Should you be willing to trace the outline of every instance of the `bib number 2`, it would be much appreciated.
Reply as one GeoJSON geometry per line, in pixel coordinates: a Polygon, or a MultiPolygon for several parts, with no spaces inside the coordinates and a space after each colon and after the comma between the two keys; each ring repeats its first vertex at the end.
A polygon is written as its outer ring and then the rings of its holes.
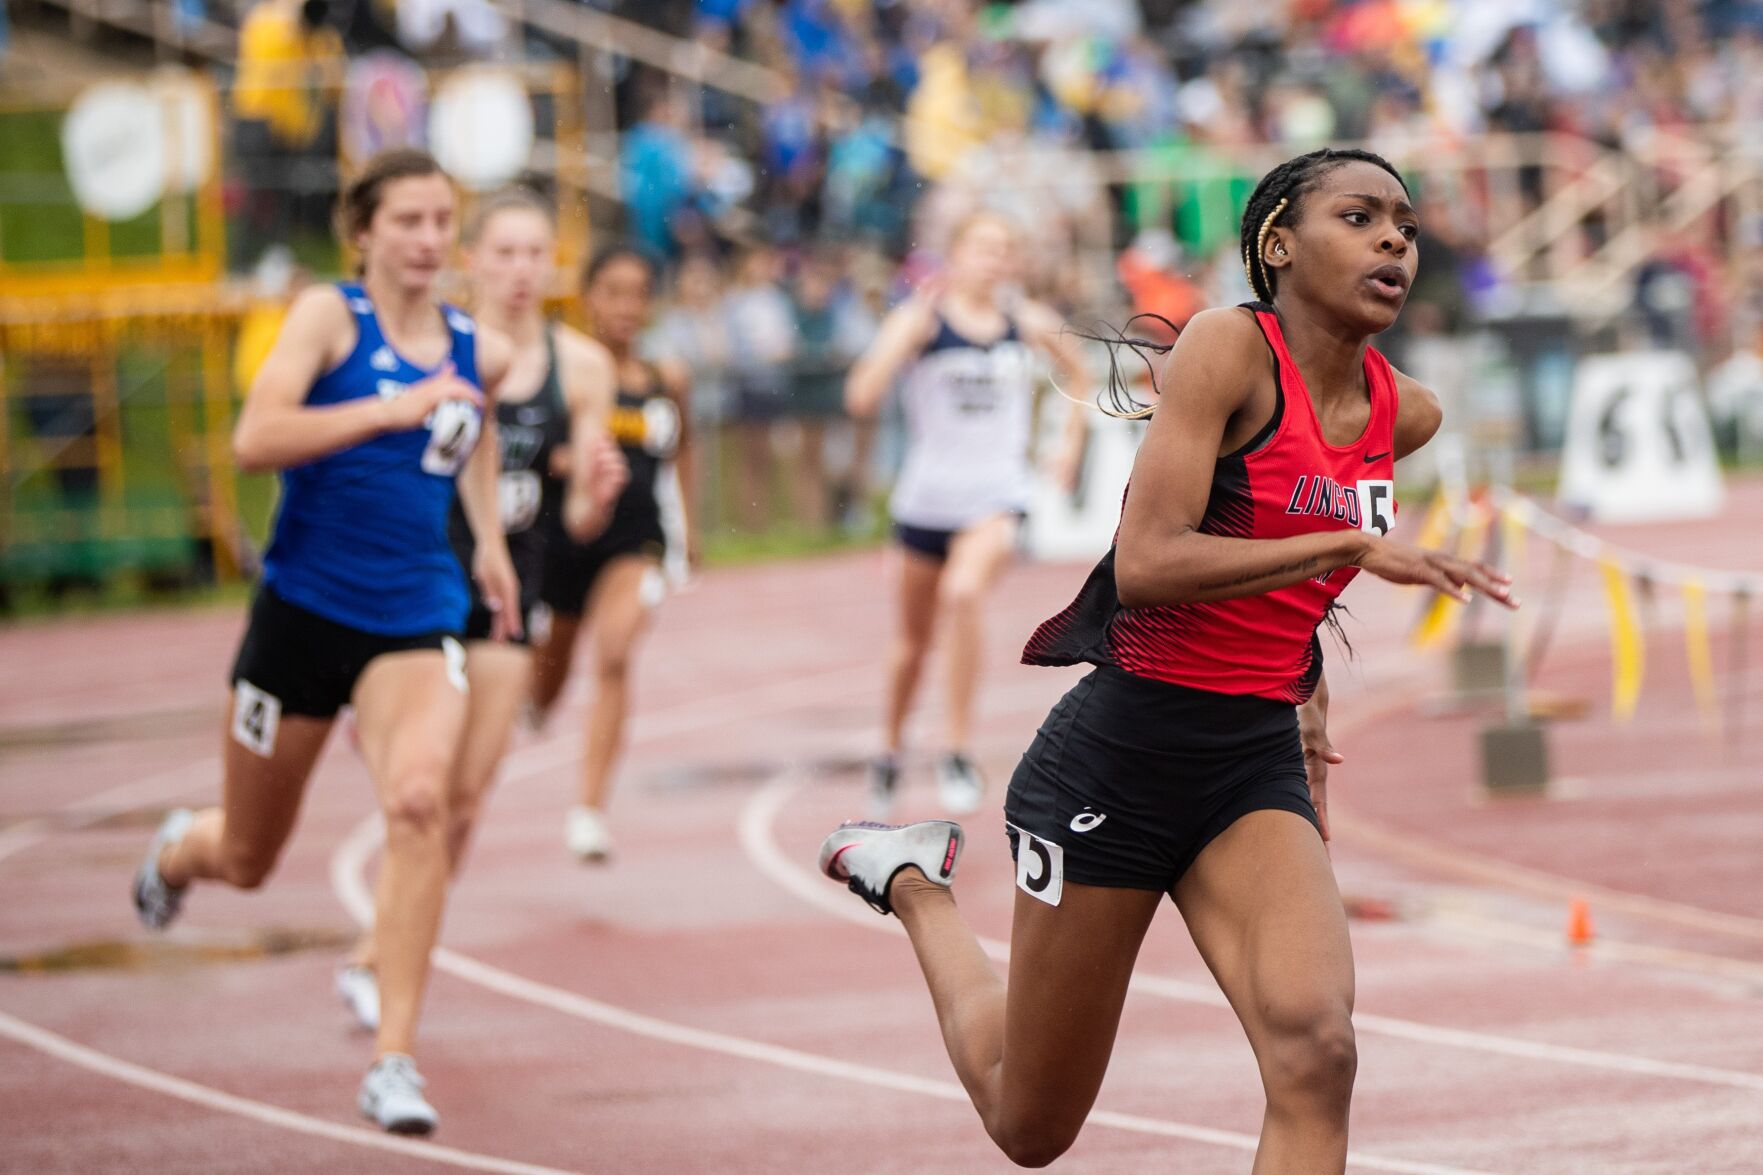
{"type": "Polygon", "coordinates": [[[421,467],[424,472],[436,476],[451,477],[457,475],[473,451],[481,429],[481,420],[477,407],[462,401],[444,401],[429,415],[428,424],[430,439],[422,458],[421,467]]]}

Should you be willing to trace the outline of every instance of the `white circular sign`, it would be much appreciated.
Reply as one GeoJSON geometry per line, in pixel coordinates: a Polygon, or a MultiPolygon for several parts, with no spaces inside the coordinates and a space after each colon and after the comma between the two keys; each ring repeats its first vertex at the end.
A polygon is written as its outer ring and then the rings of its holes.
{"type": "Polygon", "coordinates": [[[428,139],[438,161],[447,172],[465,186],[481,192],[515,180],[528,165],[534,141],[534,124],[530,99],[518,79],[507,72],[491,67],[473,67],[456,72],[442,87],[431,107],[428,139]]]}
{"type": "Polygon", "coordinates": [[[113,221],[129,220],[148,211],[163,194],[167,174],[164,117],[160,103],[148,89],[129,82],[104,82],[81,92],[62,123],[61,134],[64,165],[77,202],[85,212],[113,221]]]}
{"type": "Polygon", "coordinates": [[[174,190],[188,192],[199,188],[211,177],[215,165],[213,108],[208,90],[192,71],[176,67],[164,67],[153,74],[151,80],[154,98],[165,122],[166,184],[174,190]]]}

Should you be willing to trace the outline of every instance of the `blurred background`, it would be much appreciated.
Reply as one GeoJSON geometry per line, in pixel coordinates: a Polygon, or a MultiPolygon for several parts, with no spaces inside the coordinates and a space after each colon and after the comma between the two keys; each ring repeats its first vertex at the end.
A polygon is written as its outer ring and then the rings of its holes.
{"type": "MultiPolygon", "coordinates": [[[[1402,168],[1418,198],[1424,231],[1420,277],[1398,329],[1378,344],[1447,401],[1446,476],[1483,467],[1550,493],[1587,354],[1670,351],[1693,367],[1682,394],[1728,465],[1763,454],[1763,6],[1746,0],[1269,0],[497,0],[3,0],[0,15],[0,608],[12,613],[131,601],[248,581],[273,508],[273,481],[236,474],[227,447],[233,413],[295,290],[345,271],[328,226],[339,182],[374,149],[403,142],[430,146],[471,197],[520,178],[555,199],[560,226],[558,309],[574,319],[574,274],[595,245],[631,238],[666,260],[650,350],[690,364],[701,548],[710,564],[880,541],[882,496],[900,447],[896,420],[858,428],[841,411],[842,376],[889,308],[929,272],[952,222],[979,203],[1009,211],[1024,231],[1018,284],[1083,328],[1153,311],[1180,325],[1199,309],[1248,299],[1237,246],[1239,210],[1260,173],[1290,155],[1330,143],[1364,143],[1402,168]],[[746,380],[784,381],[791,399],[784,419],[743,420],[736,390],[746,380]]],[[[1094,500],[1105,547],[1133,426],[1099,421],[1079,501],[1094,500]]],[[[1611,408],[1587,435],[1613,466],[1624,436],[1611,408]]]]}

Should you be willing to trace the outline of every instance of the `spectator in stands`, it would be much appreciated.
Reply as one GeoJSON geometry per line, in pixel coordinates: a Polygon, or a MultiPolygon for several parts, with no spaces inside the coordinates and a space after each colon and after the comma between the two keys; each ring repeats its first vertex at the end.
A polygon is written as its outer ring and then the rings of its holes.
{"type": "Polygon", "coordinates": [[[623,135],[620,153],[620,188],[627,207],[630,233],[638,242],[658,255],[671,259],[681,252],[675,230],[675,218],[689,207],[695,195],[692,143],[685,132],[690,111],[679,92],[669,86],[654,94],[641,120],[623,135]]]}
{"type": "Polygon", "coordinates": [[[257,0],[241,27],[237,75],[232,96],[235,125],[235,164],[247,190],[237,263],[252,263],[265,247],[287,241],[298,214],[314,211],[306,204],[328,203],[330,139],[334,131],[334,95],[341,80],[343,58],[340,38],[328,24],[329,0],[257,0]],[[328,170],[324,178],[312,174],[322,168],[328,170]]]}
{"type": "Polygon", "coordinates": [[[738,449],[735,500],[736,519],[745,530],[760,530],[771,515],[771,473],[776,461],[777,422],[790,412],[790,365],[797,349],[795,314],[789,299],[779,284],[780,262],[776,251],[766,243],[751,244],[736,261],[734,286],[724,301],[732,349],[732,384],[738,449]]]}

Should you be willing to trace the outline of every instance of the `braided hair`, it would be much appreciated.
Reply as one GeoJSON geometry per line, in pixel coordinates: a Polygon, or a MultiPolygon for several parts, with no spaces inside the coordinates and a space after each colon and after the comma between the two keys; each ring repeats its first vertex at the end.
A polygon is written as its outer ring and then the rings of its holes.
{"type": "Polygon", "coordinates": [[[1242,258],[1251,289],[1259,301],[1272,303],[1276,292],[1276,274],[1267,268],[1263,256],[1267,234],[1272,228],[1295,223],[1300,214],[1304,197],[1314,190],[1328,173],[1349,162],[1369,162],[1385,171],[1407,190],[1406,182],[1393,165],[1375,153],[1355,148],[1324,148],[1290,159],[1267,173],[1253,191],[1244,212],[1240,229],[1242,258]]]}
{"type": "MultiPolygon", "coordinates": [[[[1333,170],[1349,162],[1367,162],[1387,172],[1407,190],[1406,182],[1390,162],[1372,152],[1355,148],[1324,148],[1292,158],[1264,175],[1252,193],[1243,213],[1240,232],[1242,259],[1251,290],[1257,300],[1271,304],[1276,292],[1276,272],[1268,269],[1261,256],[1271,228],[1294,224],[1301,213],[1304,199],[1333,170]]],[[[1168,353],[1173,344],[1135,337],[1101,323],[1095,332],[1075,332],[1079,337],[1105,344],[1109,359],[1108,379],[1098,408],[1107,415],[1128,419],[1149,418],[1155,407],[1135,400],[1119,363],[1119,350],[1124,347],[1150,370],[1150,355],[1168,353]]],[[[1160,318],[1156,315],[1138,315],[1127,323],[1127,331],[1141,318],[1160,318]]],[[[1155,371],[1151,371],[1152,387],[1156,390],[1155,371]]],[[[1174,334],[1176,329],[1165,320],[1165,325],[1174,334]]]]}

